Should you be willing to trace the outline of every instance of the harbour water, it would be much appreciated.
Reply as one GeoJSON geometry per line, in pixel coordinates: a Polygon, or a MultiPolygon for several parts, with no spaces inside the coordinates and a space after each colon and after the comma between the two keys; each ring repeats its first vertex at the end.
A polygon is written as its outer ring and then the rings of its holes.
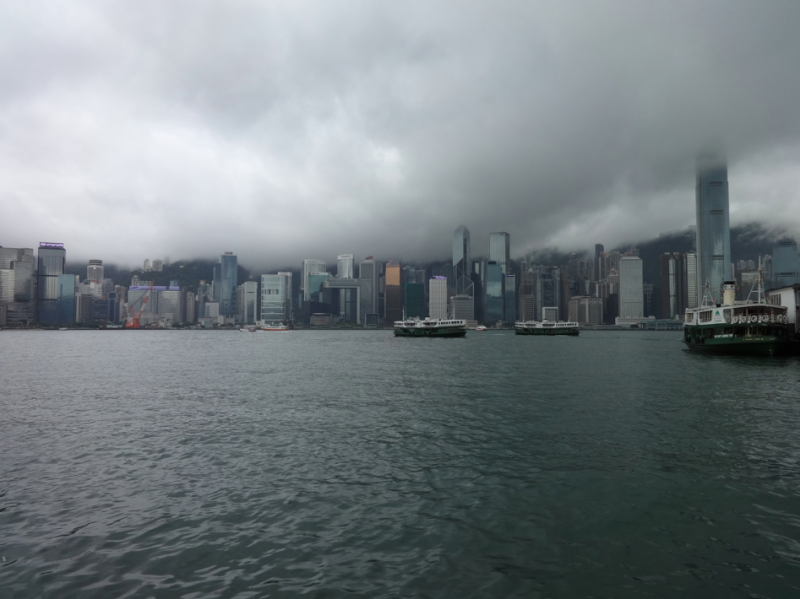
{"type": "Polygon", "coordinates": [[[518,337],[506,332],[469,333],[464,339],[395,339],[390,331],[252,333],[204,331],[0,332],[0,597],[330,597],[799,597],[800,585],[800,360],[693,355],[685,351],[678,332],[582,332],[579,337],[518,337]]]}

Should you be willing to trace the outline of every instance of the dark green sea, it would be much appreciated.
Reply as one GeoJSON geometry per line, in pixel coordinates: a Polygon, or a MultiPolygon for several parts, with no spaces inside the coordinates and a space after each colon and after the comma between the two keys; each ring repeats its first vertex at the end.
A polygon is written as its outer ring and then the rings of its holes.
{"type": "Polygon", "coordinates": [[[465,339],[395,339],[390,332],[293,332],[281,333],[118,331],[0,332],[0,598],[125,597],[553,597],[800,597],[800,359],[697,356],[684,351],[679,332],[582,332],[578,338],[517,337],[507,332],[469,333],[465,339]]]}

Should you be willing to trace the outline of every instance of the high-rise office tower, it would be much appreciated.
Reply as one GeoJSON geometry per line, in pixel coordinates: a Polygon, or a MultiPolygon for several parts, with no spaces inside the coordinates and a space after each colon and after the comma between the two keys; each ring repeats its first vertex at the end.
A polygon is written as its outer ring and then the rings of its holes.
{"type": "Polygon", "coordinates": [[[275,274],[264,274],[261,278],[261,316],[260,320],[267,324],[281,324],[289,321],[291,317],[291,273],[281,272],[275,274]]]}
{"type": "Polygon", "coordinates": [[[798,257],[798,249],[795,240],[790,237],[782,237],[776,241],[773,249],[772,260],[772,266],[774,287],[782,287],[791,285],[800,282],[800,260],[798,257]]]}
{"type": "Polygon", "coordinates": [[[472,279],[473,267],[470,248],[470,232],[465,226],[459,226],[455,231],[453,237],[453,271],[454,297],[458,300],[453,304],[457,309],[456,318],[468,320],[474,319],[474,287],[472,279]]]}
{"type": "Polygon", "coordinates": [[[561,315],[560,307],[561,303],[561,271],[559,267],[555,266],[550,266],[546,267],[539,267],[535,275],[535,286],[536,304],[535,320],[543,319],[544,308],[553,308],[556,310],[555,320],[559,319],[561,315]]]}
{"type": "Polygon", "coordinates": [[[709,286],[711,297],[717,302],[721,301],[722,283],[732,279],[731,266],[729,208],[727,168],[724,158],[710,153],[699,156],[697,163],[696,202],[696,239],[698,282],[698,293],[701,297],[705,286],[709,286]]]}
{"type": "Polygon", "coordinates": [[[237,321],[244,324],[255,324],[258,319],[258,307],[260,303],[258,291],[258,282],[254,281],[246,281],[237,288],[237,321]]]}
{"type": "Polygon", "coordinates": [[[384,320],[388,325],[403,319],[403,306],[404,294],[402,282],[402,270],[399,261],[390,261],[386,263],[385,272],[385,313],[384,320]]]}
{"type": "Polygon", "coordinates": [[[643,266],[641,258],[630,256],[620,258],[619,288],[620,286],[619,303],[619,316],[624,319],[643,318],[643,266]]]}
{"type": "Polygon", "coordinates": [[[603,258],[604,252],[604,245],[599,243],[595,245],[595,251],[593,265],[594,280],[596,281],[604,278],[604,266],[605,266],[603,258]]]}
{"type": "Polygon", "coordinates": [[[63,243],[40,242],[38,252],[37,297],[37,314],[36,319],[39,323],[48,324],[58,324],[59,316],[59,289],[58,276],[64,273],[66,251],[63,243]]]}
{"type": "Polygon", "coordinates": [[[337,278],[354,279],[354,258],[353,254],[346,254],[337,256],[337,278]]]}
{"type": "Polygon", "coordinates": [[[484,323],[490,326],[493,326],[504,319],[504,296],[503,281],[504,277],[500,264],[490,259],[486,264],[486,272],[484,285],[485,289],[484,316],[484,323]]]}
{"type": "Polygon", "coordinates": [[[379,271],[378,266],[371,256],[360,262],[359,273],[359,278],[363,296],[362,303],[365,307],[364,313],[361,316],[361,323],[367,323],[366,314],[378,314],[379,271]]]}
{"type": "Polygon", "coordinates": [[[664,319],[683,318],[688,302],[688,289],[687,258],[685,254],[677,253],[665,253],[660,256],[660,310],[659,317],[664,319]]]}
{"type": "Polygon", "coordinates": [[[530,321],[537,320],[535,309],[535,275],[533,270],[523,268],[518,291],[518,320],[523,321],[530,321]]]}
{"type": "Polygon", "coordinates": [[[448,317],[447,303],[448,299],[448,290],[447,279],[443,276],[434,276],[429,283],[429,314],[431,318],[444,319],[448,317]]]}
{"type": "Polygon", "coordinates": [[[90,259],[87,268],[87,280],[92,281],[101,282],[104,278],[104,269],[102,260],[90,259]]]}
{"type": "Polygon", "coordinates": [[[238,280],[238,273],[237,256],[230,252],[226,252],[219,258],[219,263],[214,266],[214,278],[213,285],[214,301],[219,302],[219,315],[227,318],[235,318],[237,306],[236,295],[238,280]]]}
{"type": "Polygon", "coordinates": [[[410,318],[414,317],[422,319],[426,317],[425,301],[424,284],[415,282],[406,282],[404,288],[404,305],[406,318],[410,318]]]}
{"type": "Polygon", "coordinates": [[[510,264],[510,235],[505,232],[496,232],[490,234],[489,245],[489,260],[495,262],[500,265],[502,273],[505,274],[509,272],[510,264]]]}
{"type": "Polygon", "coordinates": [[[304,302],[308,302],[310,299],[310,293],[319,291],[316,289],[310,289],[309,284],[309,277],[312,275],[317,275],[327,273],[327,267],[326,263],[319,260],[310,259],[306,259],[303,263],[302,281],[303,297],[304,302]]]}
{"type": "Polygon", "coordinates": [[[516,279],[515,274],[509,273],[504,275],[504,314],[503,319],[506,325],[514,325],[517,317],[516,314],[516,279]]]}

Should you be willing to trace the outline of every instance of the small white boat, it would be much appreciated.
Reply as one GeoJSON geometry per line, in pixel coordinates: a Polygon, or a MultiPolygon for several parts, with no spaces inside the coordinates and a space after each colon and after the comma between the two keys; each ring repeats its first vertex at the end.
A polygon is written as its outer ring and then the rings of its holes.
{"type": "Polygon", "coordinates": [[[478,332],[482,332],[487,331],[487,327],[483,325],[480,325],[476,327],[475,331],[478,332]]]}

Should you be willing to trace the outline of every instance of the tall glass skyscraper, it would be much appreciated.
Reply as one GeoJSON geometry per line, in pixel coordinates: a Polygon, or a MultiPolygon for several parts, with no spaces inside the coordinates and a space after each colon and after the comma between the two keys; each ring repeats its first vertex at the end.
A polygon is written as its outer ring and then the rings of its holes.
{"type": "Polygon", "coordinates": [[[277,324],[288,322],[291,317],[291,273],[281,272],[275,274],[264,274],[261,278],[261,319],[264,323],[271,324],[277,324]]]}
{"type": "Polygon", "coordinates": [[[800,259],[798,256],[798,249],[795,240],[789,237],[784,237],[777,240],[773,249],[772,264],[774,287],[779,287],[788,286],[800,282],[800,259]]]}
{"type": "Polygon", "coordinates": [[[310,301],[310,294],[318,292],[319,288],[311,288],[309,284],[309,276],[328,272],[327,271],[327,266],[325,262],[318,260],[310,259],[306,259],[303,263],[302,279],[303,299],[305,302],[310,301]]]}
{"type": "Polygon", "coordinates": [[[64,274],[66,252],[63,243],[40,242],[38,251],[37,322],[45,324],[59,324],[59,275],[64,274]]]}
{"type": "Polygon", "coordinates": [[[712,297],[717,302],[721,300],[723,282],[731,280],[731,262],[728,183],[727,178],[727,168],[725,159],[711,153],[699,156],[697,163],[696,202],[696,237],[698,289],[698,294],[701,298],[707,283],[712,297]]]}
{"type": "Polygon", "coordinates": [[[236,295],[238,280],[238,271],[237,256],[230,252],[225,252],[220,258],[218,264],[214,266],[214,300],[219,303],[219,315],[229,318],[235,318],[237,309],[236,295]]]}
{"type": "Polygon", "coordinates": [[[370,256],[368,258],[360,262],[359,277],[361,284],[362,293],[364,296],[362,303],[366,306],[365,311],[361,316],[361,323],[366,322],[366,313],[378,314],[378,302],[379,282],[378,265],[370,256]]]}
{"type": "Polygon", "coordinates": [[[453,277],[455,297],[459,297],[458,306],[456,317],[469,320],[474,319],[474,287],[472,279],[473,268],[471,259],[469,230],[465,226],[460,226],[454,231],[453,242],[453,277]]]}
{"type": "Polygon", "coordinates": [[[510,235],[505,232],[496,232],[490,234],[489,243],[489,260],[495,262],[500,265],[503,274],[508,274],[510,266],[510,235]]]}
{"type": "Polygon", "coordinates": [[[501,265],[493,260],[486,262],[485,291],[485,311],[484,320],[487,325],[493,326],[498,322],[503,320],[504,311],[503,276],[501,265]]]}

